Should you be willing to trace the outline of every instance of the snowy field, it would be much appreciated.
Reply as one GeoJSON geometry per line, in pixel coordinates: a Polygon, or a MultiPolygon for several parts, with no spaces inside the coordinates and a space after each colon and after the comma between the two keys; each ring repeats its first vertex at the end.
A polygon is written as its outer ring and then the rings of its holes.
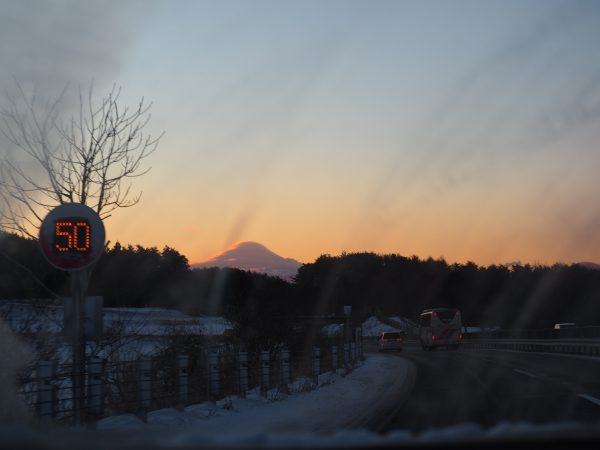
{"type": "MultiPolygon", "coordinates": [[[[171,334],[176,330],[189,334],[201,334],[205,336],[221,336],[228,330],[233,329],[234,324],[221,316],[189,316],[179,311],[160,308],[103,308],[104,329],[108,330],[117,326],[124,335],[131,335],[153,337],[159,337],[171,334]]],[[[54,305],[38,306],[32,304],[7,301],[2,301],[0,305],[0,314],[17,333],[38,333],[43,331],[54,334],[61,333],[63,328],[63,307],[54,305]]],[[[371,316],[362,325],[362,333],[364,337],[377,337],[383,332],[392,332],[400,329],[381,322],[377,317],[371,316]]],[[[322,332],[324,336],[331,337],[342,336],[344,324],[331,324],[323,327],[322,332]]],[[[390,317],[400,325],[410,326],[401,317],[390,317]]]]}
{"type": "Polygon", "coordinates": [[[219,316],[200,316],[196,317],[187,315],[177,310],[169,310],[161,308],[104,308],[104,315],[105,327],[108,327],[115,323],[122,323],[126,324],[127,332],[139,332],[143,329],[143,334],[148,335],[160,336],[169,334],[173,331],[173,327],[178,328],[190,334],[201,334],[205,336],[216,336],[223,335],[225,331],[233,329],[233,324],[224,318],[219,316]]]}
{"type": "MultiPolygon", "coordinates": [[[[141,355],[152,356],[164,349],[168,342],[169,337],[178,334],[195,335],[218,339],[229,330],[233,329],[234,324],[223,317],[217,316],[189,316],[178,311],[159,308],[103,308],[103,340],[99,343],[89,342],[87,348],[88,355],[104,358],[110,358],[114,361],[134,361],[141,355]]],[[[71,344],[63,339],[64,307],[55,305],[43,305],[4,300],[0,304],[0,320],[4,320],[16,334],[27,334],[37,336],[45,352],[51,359],[55,359],[61,364],[69,364],[71,360],[71,344]]],[[[69,380],[63,380],[61,386],[69,385],[69,380]]]]}
{"type": "MultiPolygon", "coordinates": [[[[105,330],[118,326],[125,335],[162,336],[170,334],[175,329],[191,334],[201,334],[205,336],[218,336],[233,328],[233,324],[224,318],[217,316],[189,316],[179,311],[160,308],[104,308],[103,318],[105,330]]],[[[53,333],[61,333],[63,326],[63,307],[54,305],[38,306],[33,304],[3,301],[0,305],[0,313],[15,331],[22,333],[36,333],[42,331],[53,333]]]]}

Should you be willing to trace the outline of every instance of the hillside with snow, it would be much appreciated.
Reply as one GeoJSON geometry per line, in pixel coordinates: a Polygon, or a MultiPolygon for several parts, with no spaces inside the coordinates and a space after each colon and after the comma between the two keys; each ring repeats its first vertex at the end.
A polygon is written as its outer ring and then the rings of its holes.
{"type": "Polygon", "coordinates": [[[402,330],[400,327],[397,328],[381,322],[377,317],[371,315],[362,325],[362,335],[365,337],[376,337],[380,336],[384,332],[394,332],[402,330]]]}
{"type": "MultiPolygon", "coordinates": [[[[176,331],[182,331],[189,334],[195,334],[207,336],[221,336],[228,330],[233,329],[234,324],[220,316],[189,316],[179,311],[160,308],[124,308],[111,307],[103,309],[103,324],[105,330],[117,327],[124,335],[149,336],[159,337],[168,335],[176,331]]],[[[43,332],[54,334],[63,333],[64,309],[62,305],[39,305],[14,301],[0,301],[0,315],[14,331],[25,334],[43,332]]]]}

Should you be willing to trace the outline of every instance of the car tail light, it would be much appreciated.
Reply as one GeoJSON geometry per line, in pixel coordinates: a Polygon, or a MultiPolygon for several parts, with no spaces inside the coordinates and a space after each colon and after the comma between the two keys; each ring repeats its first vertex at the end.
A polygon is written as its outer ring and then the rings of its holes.
{"type": "Polygon", "coordinates": [[[459,339],[462,340],[463,338],[463,334],[461,334],[463,333],[459,334],[459,339]]]}
{"type": "Polygon", "coordinates": [[[436,340],[436,336],[434,335],[432,335],[432,341],[435,341],[436,340]]]}
{"type": "Polygon", "coordinates": [[[402,342],[402,339],[401,338],[397,338],[396,341],[397,342],[402,342]]]}

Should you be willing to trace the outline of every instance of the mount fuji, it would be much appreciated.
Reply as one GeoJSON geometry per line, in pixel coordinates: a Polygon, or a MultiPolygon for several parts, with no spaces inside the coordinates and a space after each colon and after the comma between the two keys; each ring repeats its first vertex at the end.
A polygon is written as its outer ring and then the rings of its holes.
{"type": "Polygon", "coordinates": [[[297,274],[298,269],[302,264],[297,260],[290,258],[284,258],[273,252],[263,245],[256,242],[247,241],[235,244],[225,251],[205,261],[191,265],[191,268],[224,267],[235,268],[262,273],[273,276],[279,277],[283,279],[290,280],[297,274]]]}

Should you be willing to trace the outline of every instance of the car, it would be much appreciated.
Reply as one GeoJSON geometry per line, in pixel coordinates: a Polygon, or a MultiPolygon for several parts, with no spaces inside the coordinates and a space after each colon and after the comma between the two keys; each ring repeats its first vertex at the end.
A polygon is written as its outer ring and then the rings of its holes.
{"type": "Polygon", "coordinates": [[[557,323],[553,326],[555,330],[559,330],[567,328],[571,328],[576,327],[576,324],[574,323],[568,322],[570,323],[557,323]]]}
{"type": "Polygon", "coordinates": [[[382,332],[378,340],[378,351],[382,352],[386,350],[394,350],[401,351],[404,342],[406,338],[406,333],[402,331],[395,332],[382,332]]]}

